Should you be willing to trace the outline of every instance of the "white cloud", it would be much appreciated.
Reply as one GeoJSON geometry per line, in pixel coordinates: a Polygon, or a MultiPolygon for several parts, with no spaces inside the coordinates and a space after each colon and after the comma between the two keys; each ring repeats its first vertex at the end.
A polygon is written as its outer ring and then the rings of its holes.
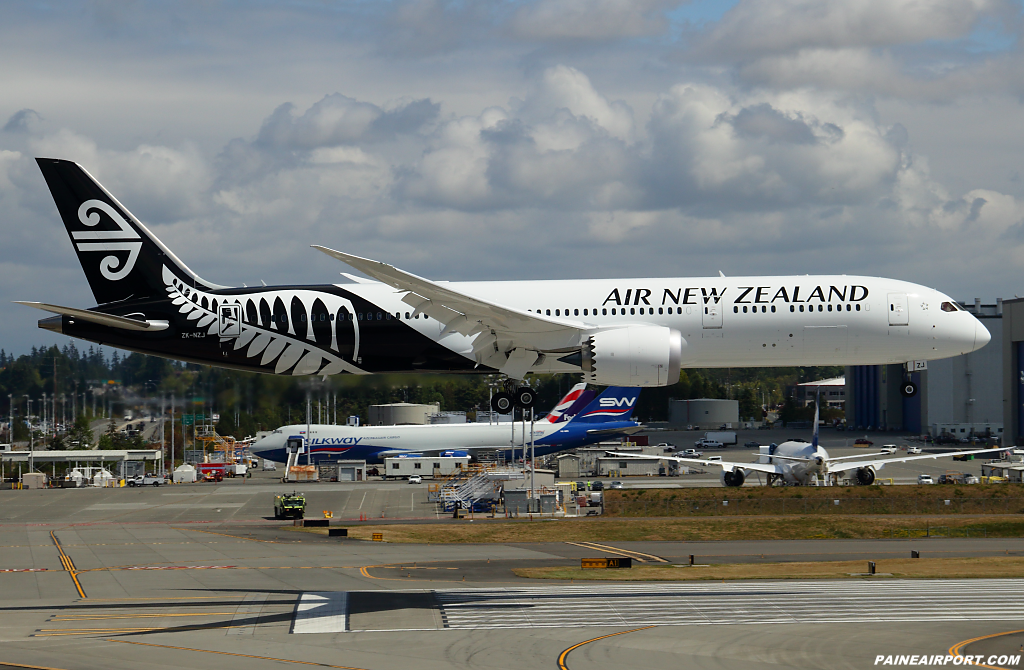
{"type": "Polygon", "coordinates": [[[658,35],[665,32],[669,24],[663,13],[672,6],[679,4],[679,0],[541,0],[520,6],[511,19],[510,24],[513,34],[524,39],[543,41],[594,41],[658,35]]]}
{"type": "Polygon", "coordinates": [[[743,0],[732,8],[699,44],[701,50],[721,58],[744,60],[756,56],[786,53],[815,48],[840,49],[855,47],[876,47],[918,43],[929,40],[950,40],[967,35],[983,16],[994,14],[1006,6],[999,0],[852,0],[824,2],[817,0],[743,0]]]}

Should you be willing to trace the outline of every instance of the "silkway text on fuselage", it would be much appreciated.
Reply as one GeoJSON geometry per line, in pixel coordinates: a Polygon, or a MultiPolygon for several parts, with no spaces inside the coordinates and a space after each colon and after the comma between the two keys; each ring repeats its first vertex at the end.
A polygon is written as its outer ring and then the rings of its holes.
{"type": "MultiPolygon", "coordinates": [[[[834,302],[860,302],[866,299],[869,293],[868,289],[863,285],[820,286],[804,286],[782,287],[764,286],[740,286],[735,289],[738,295],[733,301],[734,304],[770,304],[780,301],[787,303],[806,303],[815,300],[825,303],[834,302]]],[[[724,299],[728,287],[689,287],[675,289],[663,288],[660,305],[682,305],[717,304],[724,299]]],[[[602,304],[629,305],[651,305],[652,290],[647,288],[629,288],[622,291],[615,287],[602,304]]]]}

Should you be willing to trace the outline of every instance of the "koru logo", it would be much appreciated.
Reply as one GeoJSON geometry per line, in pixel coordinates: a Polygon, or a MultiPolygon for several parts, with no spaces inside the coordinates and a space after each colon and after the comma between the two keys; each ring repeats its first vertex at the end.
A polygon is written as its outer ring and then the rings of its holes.
{"type": "Polygon", "coordinates": [[[134,267],[142,246],[142,241],[132,242],[127,240],[139,240],[140,236],[116,210],[105,202],[93,199],[83,202],[78,211],[78,218],[84,226],[94,227],[101,222],[101,216],[96,210],[102,211],[118,226],[120,230],[88,230],[71,232],[78,251],[91,252],[95,251],[106,252],[128,252],[128,257],[123,261],[115,255],[108,255],[100,261],[100,270],[103,277],[112,281],[119,281],[129,274],[134,267]],[[78,242],[78,240],[105,240],[94,242],[78,242]]]}

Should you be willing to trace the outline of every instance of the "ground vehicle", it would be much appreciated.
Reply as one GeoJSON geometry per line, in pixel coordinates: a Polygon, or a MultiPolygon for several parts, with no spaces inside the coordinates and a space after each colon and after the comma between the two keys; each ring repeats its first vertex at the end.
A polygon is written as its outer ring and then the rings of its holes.
{"type": "Polygon", "coordinates": [[[682,452],[682,457],[687,458],[700,458],[703,454],[695,449],[687,449],[682,452]]]}
{"type": "Polygon", "coordinates": [[[721,441],[706,439],[708,438],[703,438],[695,441],[695,447],[707,449],[712,448],[723,448],[726,446],[721,441]]]}
{"type": "Polygon", "coordinates": [[[306,502],[304,495],[293,492],[292,494],[276,494],[274,500],[274,512],[275,518],[303,518],[305,510],[306,502]]]}
{"type": "Polygon", "coordinates": [[[880,448],[880,453],[889,454],[895,454],[898,450],[895,445],[885,445],[880,448]]]}
{"type": "Polygon", "coordinates": [[[722,456],[715,455],[707,457],[707,460],[712,462],[717,461],[719,462],[723,461],[722,456]]]}
{"type": "Polygon", "coordinates": [[[201,481],[206,482],[222,482],[224,477],[223,476],[223,472],[220,470],[211,470],[204,473],[203,474],[201,481]]]}
{"type": "Polygon", "coordinates": [[[408,483],[413,484],[421,484],[423,480],[422,481],[422,476],[418,475],[410,475],[408,479],[408,483]]]}
{"type": "Polygon", "coordinates": [[[583,492],[587,491],[587,486],[585,482],[579,481],[577,482],[576,483],[576,490],[579,492],[583,492]]]}
{"type": "Polygon", "coordinates": [[[758,448],[761,444],[757,441],[749,441],[745,443],[744,442],[744,446],[750,448],[758,448]]]}
{"type": "Polygon", "coordinates": [[[150,474],[146,474],[127,479],[125,484],[130,487],[150,485],[153,486],[159,486],[167,482],[164,477],[150,474]]]}
{"type": "Polygon", "coordinates": [[[866,438],[857,438],[854,442],[855,445],[859,445],[870,446],[874,443],[866,438]]]}
{"type": "Polygon", "coordinates": [[[933,478],[929,475],[925,474],[920,474],[917,479],[917,483],[920,485],[927,485],[934,484],[933,478]]]}
{"type": "Polygon", "coordinates": [[[729,444],[738,444],[737,433],[734,431],[721,431],[710,431],[705,433],[705,440],[721,443],[723,446],[729,444]]]}
{"type": "Polygon", "coordinates": [[[617,490],[624,489],[624,484],[620,481],[612,481],[609,486],[609,489],[617,490]]]}
{"type": "Polygon", "coordinates": [[[922,453],[922,449],[916,446],[912,446],[907,448],[907,453],[913,455],[920,454],[922,453]]]}
{"type": "Polygon", "coordinates": [[[974,460],[974,454],[963,454],[959,455],[952,456],[954,461],[967,461],[974,460]]]}
{"type": "Polygon", "coordinates": [[[600,480],[596,480],[591,483],[591,491],[603,491],[604,487],[604,483],[600,480]]]}
{"type": "Polygon", "coordinates": [[[980,482],[979,478],[974,475],[969,474],[965,476],[963,482],[965,484],[971,485],[972,484],[979,484],[980,482]]]}

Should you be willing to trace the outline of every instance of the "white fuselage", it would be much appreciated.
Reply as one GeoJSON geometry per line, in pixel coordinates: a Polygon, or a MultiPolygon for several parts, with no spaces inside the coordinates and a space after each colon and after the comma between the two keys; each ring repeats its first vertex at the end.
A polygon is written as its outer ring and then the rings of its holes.
{"type": "MultiPolygon", "coordinates": [[[[940,359],[974,351],[989,342],[990,334],[973,315],[957,307],[951,298],[935,290],[900,280],[851,276],[810,276],[569,280],[447,283],[452,289],[502,305],[580,323],[592,331],[630,325],[656,325],[678,330],[684,339],[683,367],[712,367],[881,364],[940,359]]],[[[369,300],[411,327],[455,352],[472,359],[472,339],[457,333],[444,333],[441,322],[415,313],[392,288],[380,283],[339,285],[369,300]]],[[[579,368],[559,361],[553,354],[532,368],[534,372],[579,372],[579,368]]],[[[567,350],[580,345],[580,341],[559,343],[567,350]]]]}

